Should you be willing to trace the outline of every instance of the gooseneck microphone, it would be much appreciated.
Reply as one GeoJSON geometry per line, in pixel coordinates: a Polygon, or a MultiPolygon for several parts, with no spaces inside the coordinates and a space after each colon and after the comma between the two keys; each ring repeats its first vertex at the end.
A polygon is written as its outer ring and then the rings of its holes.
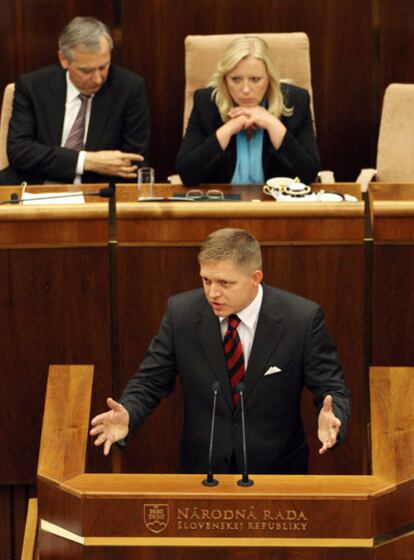
{"type": "Polygon", "coordinates": [[[236,390],[240,397],[241,410],[242,430],[243,461],[243,471],[242,478],[237,481],[237,485],[245,487],[251,486],[255,483],[250,479],[249,479],[247,463],[247,452],[246,439],[245,422],[244,399],[244,382],[239,382],[236,386],[236,390]]]}
{"type": "MultiPolygon", "coordinates": [[[[104,187],[96,191],[81,193],[85,196],[95,196],[103,198],[113,198],[115,190],[113,187],[109,186],[110,187],[104,187]]],[[[78,193],[71,192],[73,193],[66,193],[62,194],[58,193],[50,194],[43,196],[36,197],[36,201],[57,199],[74,197],[78,195],[78,193]]],[[[11,204],[18,204],[21,202],[28,202],[29,199],[19,198],[18,197],[17,193],[12,193],[9,200],[7,200],[0,202],[0,205],[11,204]]]]}
{"type": "Polygon", "coordinates": [[[217,396],[220,390],[220,383],[216,380],[212,385],[213,399],[212,416],[211,420],[210,437],[209,447],[208,462],[208,469],[207,478],[202,481],[203,486],[215,486],[219,484],[218,480],[214,479],[212,464],[212,456],[214,436],[214,430],[216,410],[217,396]]]}

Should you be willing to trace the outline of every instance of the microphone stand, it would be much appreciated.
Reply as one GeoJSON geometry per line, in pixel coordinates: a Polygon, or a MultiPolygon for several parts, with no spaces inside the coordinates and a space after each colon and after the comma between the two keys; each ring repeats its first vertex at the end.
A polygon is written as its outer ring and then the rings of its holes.
{"type": "Polygon", "coordinates": [[[110,183],[109,188],[113,192],[109,198],[108,211],[108,240],[109,262],[109,281],[110,303],[111,361],[111,369],[112,395],[118,395],[119,391],[119,334],[118,311],[118,251],[117,230],[116,207],[116,183],[110,183]]]}
{"type": "Polygon", "coordinates": [[[219,484],[218,480],[214,478],[212,466],[212,455],[214,434],[214,430],[216,409],[217,396],[220,389],[220,383],[217,381],[212,384],[213,398],[213,403],[211,424],[210,435],[209,449],[208,464],[208,469],[207,478],[202,481],[202,485],[209,487],[217,486],[219,484]]]}
{"type": "MultiPolygon", "coordinates": [[[[108,244],[109,266],[109,287],[110,309],[110,338],[111,360],[111,380],[112,394],[116,399],[119,394],[120,350],[119,339],[119,324],[118,303],[119,299],[118,278],[118,251],[117,228],[116,203],[116,183],[110,182],[109,187],[112,193],[109,197],[108,212],[108,244]]],[[[116,446],[111,454],[112,464],[112,473],[118,473],[122,470],[120,450],[116,446]]]]}
{"type": "Polygon", "coordinates": [[[238,480],[237,483],[239,486],[246,487],[252,486],[255,483],[249,478],[247,464],[247,450],[246,439],[245,422],[244,399],[244,383],[241,382],[237,384],[236,389],[240,396],[241,411],[242,429],[242,435],[243,457],[243,470],[242,479],[238,480]]]}

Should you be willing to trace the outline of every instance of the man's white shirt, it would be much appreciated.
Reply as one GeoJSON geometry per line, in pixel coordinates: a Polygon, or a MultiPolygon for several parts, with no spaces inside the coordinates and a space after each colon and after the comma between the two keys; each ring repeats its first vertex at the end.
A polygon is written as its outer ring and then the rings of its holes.
{"type": "MultiPolygon", "coordinates": [[[[80,108],[82,103],[79,97],[80,92],[73,84],[70,79],[68,71],[66,73],[66,79],[67,87],[65,109],[64,122],[61,141],[61,146],[63,147],[68,137],[80,108]]],[[[84,169],[84,163],[86,154],[85,150],[81,150],[78,157],[76,171],[76,176],[74,180],[74,184],[79,184],[83,181],[81,179],[84,169]]],[[[90,118],[93,95],[91,95],[87,103],[87,107],[85,120],[84,143],[86,140],[90,118]]]]}
{"type": "MultiPolygon", "coordinates": [[[[261,285],[259,285],[258,292],[256,296],[250,304],[244,309],[237,313],[237,316],[241,319],[237,329],[241,342],[243,350],[245,369],[247,369],[249,359],[258,321],[261,306],[263,297],[263,289],[261,285]]],[[[228,322],[226,317],[219,317],[221,333],[223,340],[228,327],[228,322]]]]}

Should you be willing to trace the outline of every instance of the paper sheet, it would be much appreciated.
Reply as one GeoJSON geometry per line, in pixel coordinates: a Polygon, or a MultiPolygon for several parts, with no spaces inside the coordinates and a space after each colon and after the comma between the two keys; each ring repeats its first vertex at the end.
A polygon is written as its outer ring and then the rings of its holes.
{"type": "Polygon", "coordinates": [[[70,193],[66,192],[62,193],[53,192],[45,193],[47,192],[39,193],[31,193],[25,191],[23,195],[23,205],[42,205],[83,204],[85,203],[84,194],[80,191],[70,193]]]}

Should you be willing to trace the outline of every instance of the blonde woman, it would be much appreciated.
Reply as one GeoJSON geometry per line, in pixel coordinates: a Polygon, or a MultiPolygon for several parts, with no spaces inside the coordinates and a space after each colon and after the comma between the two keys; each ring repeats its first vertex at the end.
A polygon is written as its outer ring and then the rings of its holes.
{"type": "Polygon", "coordinates": [[[305,90],[292,85],[281,83],[271,59],[268,45],[262,38],[250,36],[236,38],[227,48],[208,87],[195,92],[194,105],[176,162],[177,171],[186,185],[201,183],[231,183],[235,184],[264,183],[268,178],[279,176],[298,177],[306,184],[314,180],[320,168],[319,156],[311,117],[309,93],[305,90]]]}

